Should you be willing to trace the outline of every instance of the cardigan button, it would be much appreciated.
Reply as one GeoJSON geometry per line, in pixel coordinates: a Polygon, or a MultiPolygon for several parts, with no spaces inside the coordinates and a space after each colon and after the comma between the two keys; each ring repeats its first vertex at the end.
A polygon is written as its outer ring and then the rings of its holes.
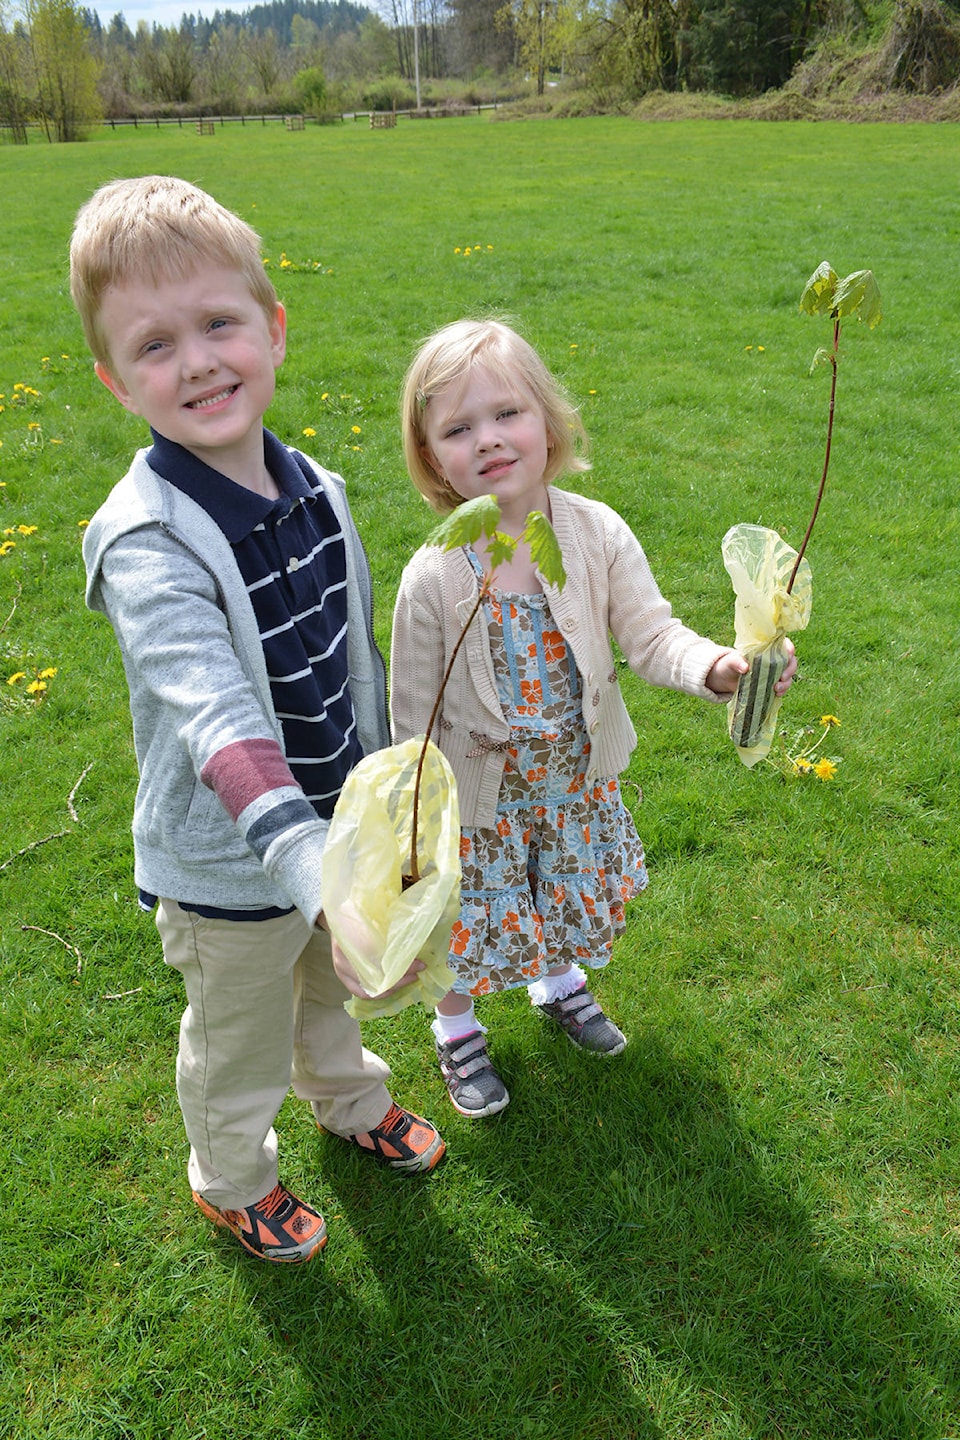
{"type": "Polygon", "coordinates": [[[297,556],[292,556],[289,561],[288,566],[288,573],[298,571],[300,562],[297,556]]]}

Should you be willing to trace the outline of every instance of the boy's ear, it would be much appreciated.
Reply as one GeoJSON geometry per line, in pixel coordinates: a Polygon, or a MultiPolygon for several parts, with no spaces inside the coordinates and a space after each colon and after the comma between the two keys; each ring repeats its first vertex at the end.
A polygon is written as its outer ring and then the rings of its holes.
{"type": "Polygon", "coordinates": [[[276,308],[276,315],[270,327],[270,332],[273,355],[274,365],[277,369],[285,358],[286,342],[286,311],[282,303],[278,302],[276,308]]]}
{"type": "Polygon", "coordinates": [[[96,361],[94,365],[94,370],[97,377],[124,407],[134,414],[138,413],[133,404],[129,393],[120,381],[114,377],[102,362],[96,361]]]}

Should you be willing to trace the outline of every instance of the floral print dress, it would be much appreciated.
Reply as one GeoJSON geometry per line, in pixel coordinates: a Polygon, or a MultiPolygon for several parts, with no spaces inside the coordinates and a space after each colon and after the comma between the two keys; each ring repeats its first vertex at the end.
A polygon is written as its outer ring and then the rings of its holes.
{"type": "Polygon", "coordinates": [[[457,977],[455,991],[476,996],[532,983],[556,965],[572,961],[592,969],[608,964],[614,938],[624,930],[624,904],[648,884],[643,848],[615,777],[586,783],[590,745],[582,714],[580,676],[544,595],[494,592],[484,604],[499,696],[511,729],[495,827],[463,827],[461,841],[461,913],[452,933],[449,963],[457,977]]]}

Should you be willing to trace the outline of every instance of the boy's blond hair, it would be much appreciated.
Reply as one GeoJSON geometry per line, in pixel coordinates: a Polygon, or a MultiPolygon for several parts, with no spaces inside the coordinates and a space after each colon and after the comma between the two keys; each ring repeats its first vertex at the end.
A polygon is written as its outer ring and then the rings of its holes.
{"type": "Polygon", "coordinates": [[[591,467],[578,448],[586,448],[587,437],[578,411],[532,346],[502,319],[459,320],[444,327],[423,342],[408,371],[402,392],[401,423],[405,458],[411,480],[433,509],[442,514],[453,512],[463,499],[434,469],[427,456],[426,417],[431,398],[457,384],[465,386],[474,367],[481,367],[494,374],[507,375],[533,398],[543,411],[551,444],[544,479],[549,484],[562,474],[582,472],[591,467]]]}
{"type": "Polygon", "coordinates": [[[99,323],[102,298],[108,287],[139,279],[146,282],[174,280],[193,273],[201,263],[213,263],[240,271],[271,324],[276,317],[277,295],[263,267],[260,237],[249,225],[197,187],[177,177],[152,175],[114,181],[99,188],[77,213],[70,249],[70,289],[91,351],[98,363],[110,365],[109,347],[99,323]]]}

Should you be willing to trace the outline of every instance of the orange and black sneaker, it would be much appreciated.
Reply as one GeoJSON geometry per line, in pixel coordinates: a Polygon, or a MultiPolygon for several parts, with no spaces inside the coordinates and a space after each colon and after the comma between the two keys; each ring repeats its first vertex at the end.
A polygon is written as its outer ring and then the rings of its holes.
{"type": "Polygon", "coordinates": [[[445,1144],[435,1127],[428,1121],[394,1103],[379,1125],[368,1131],[343,1137],[393,1170],[404,1173],[429,1172],[439,1161],[445,1152],[445,1144]]]}
{"type": "Polygon", "coordinates": [[[206,1216],[217,1225],[230,1231],[248,1252],[263,1260],[282,1263],[304,1263],[319,1253],[327,1239],[326,1226],[322,1216],[312,1208],[299,1200],[278,1183],[269,1194],[256,1203],[241,1209],[218,1209],[194,1191],[193,1199],[206,1216]]]}

